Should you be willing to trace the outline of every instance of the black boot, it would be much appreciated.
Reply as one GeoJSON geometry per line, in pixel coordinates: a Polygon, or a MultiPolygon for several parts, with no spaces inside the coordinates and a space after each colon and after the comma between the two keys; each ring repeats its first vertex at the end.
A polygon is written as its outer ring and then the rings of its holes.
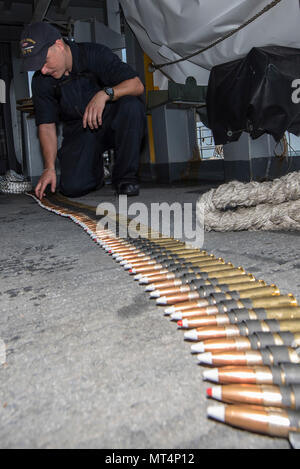
{"type": "Polygon", "coordinates": [[[128,182],[120,182],[116,187],[116,194],[118,195],[137,196],[139,195],[139,185],[138,183],[128,182]]]}

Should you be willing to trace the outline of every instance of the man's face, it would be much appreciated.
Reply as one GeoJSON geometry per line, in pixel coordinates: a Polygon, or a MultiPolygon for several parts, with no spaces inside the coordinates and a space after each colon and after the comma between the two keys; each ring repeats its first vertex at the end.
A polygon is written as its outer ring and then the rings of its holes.
{"type": "Polygon", "coordinates": [[[55,44],[50,47],[47,54],[46,61],[41,70],[42,75],[49,75],[56,79],[60,79],[67,71],[66,60],[65,50],[62,42],[58,40],[55,44]]]}

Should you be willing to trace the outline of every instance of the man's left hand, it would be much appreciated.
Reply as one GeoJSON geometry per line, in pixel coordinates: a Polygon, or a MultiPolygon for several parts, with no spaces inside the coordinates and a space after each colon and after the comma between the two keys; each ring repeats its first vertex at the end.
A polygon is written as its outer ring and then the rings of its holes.
{"type": "Polygon", "coordinates": [[[106,103],[109,99],[109,96],[105,92],[101,90],[94,96],[88,104],[85,110],[83,117],[83,126],[85,129],[88,125],[90,129],[98,129],[98,127],[102,125],[102,116],[106,103]]]}

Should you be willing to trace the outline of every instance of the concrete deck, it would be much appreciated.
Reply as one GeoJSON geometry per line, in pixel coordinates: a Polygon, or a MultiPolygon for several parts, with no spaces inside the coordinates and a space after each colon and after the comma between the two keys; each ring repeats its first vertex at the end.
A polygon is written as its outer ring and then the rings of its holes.
{"type": "MultiPolygon", "coordinates": [[[[0,368],[0,448],[154,448],[183,449],[226,448],[290,448],[289,442],[283,439],[272,438],[234,429],[206,418],[207,399],[204,393],[209,384],[202,382],[202,368],[196,364],[196,358],[190,355],[190,344],[183,341],[183,333],[163,315],[163,309],[158,308],[140,286],[78,227],[70,221],[43,210],[29,196],[0,196],[0,296],[1,306],[0,337],[7,346],[7,363],[0,368]]],[[[299,233],[242,232],[238,233],[206,233],[204,247],[207,251],[243,267],[258,278],[277,284],[283,293],[293,292],[299,300],[300,266],[298,255],[300,248],[299,233]]],[[[209,187],[145,187],[133,202],[196,202],[200,192],[209,187]]],[[[96,206],[101,201],[116,201],[109,187],[79,200],[96,206]]]]}

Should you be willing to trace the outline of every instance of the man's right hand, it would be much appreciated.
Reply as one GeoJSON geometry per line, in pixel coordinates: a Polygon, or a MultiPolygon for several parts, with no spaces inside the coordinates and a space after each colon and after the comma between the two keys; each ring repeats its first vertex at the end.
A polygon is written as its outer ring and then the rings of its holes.
{"type": "Polygon", "coordinates": [[[45,193],[46,188],[49,184],[51,187],[51,192],[54,193],[56,189],[56,173],[55,169],[50,168],[44,170],[35,189],[35,193],[37,197],[41,200],[46,194],[45,193]]]}

